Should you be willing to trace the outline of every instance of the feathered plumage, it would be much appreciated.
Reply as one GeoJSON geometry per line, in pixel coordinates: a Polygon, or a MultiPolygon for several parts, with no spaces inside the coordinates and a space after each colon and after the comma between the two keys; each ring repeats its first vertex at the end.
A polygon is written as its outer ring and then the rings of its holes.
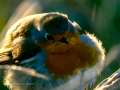
{"type": "Polygon", "coordinates": [[[4,44],[0,51],[0,53],[1,57],[8,56],[11,58],[7,60],[0,61],[0,64],[4,64],[9,63],[16,64],[15,61],[18,60],[17,65],[18,65],[29,68],[35,69],[36,71],[49,77],[49,81],[44,79],[31,76],[22,74],[18,71],[8,70],[5,72],[4,83],[6,85],[11,89],[14,90],[64,90],[83,90],[86,88],[87,84],[91,84],[94,83],[96,75],[97,75],[102,71],[103,67],[103,61],[105,56],[104,53],[105,52],[102,46],[102,43],[93,35],[88,33],[84,34],[83,35],[80,26],[75,22],[72,23],[68,18],[66,14],[62,14],[57,12],[52,12],[54,13],[46,13],[29,16],[20,20],[14,25],[9,29],[6,35],[4,44]]]}

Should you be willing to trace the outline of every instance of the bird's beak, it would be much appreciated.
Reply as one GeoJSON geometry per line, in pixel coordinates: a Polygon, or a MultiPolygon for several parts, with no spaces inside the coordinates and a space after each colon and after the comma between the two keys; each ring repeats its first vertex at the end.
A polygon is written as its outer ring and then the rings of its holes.
{"type": "Polygon", "coordinates": [[[62,37],[60,41],[60,42],[69,44],[69,42],[68,42],[66,37],[62,37]]]}

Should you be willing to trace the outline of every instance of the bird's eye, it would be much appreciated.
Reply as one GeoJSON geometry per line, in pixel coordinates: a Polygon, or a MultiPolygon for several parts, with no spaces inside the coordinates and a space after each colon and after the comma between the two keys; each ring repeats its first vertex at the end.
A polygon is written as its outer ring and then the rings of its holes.
{"type": "Polygon", "coordinates": [[[46,39],[49,40],[53,40],[53,37],[50,35],[46,35],[46,39]]]}

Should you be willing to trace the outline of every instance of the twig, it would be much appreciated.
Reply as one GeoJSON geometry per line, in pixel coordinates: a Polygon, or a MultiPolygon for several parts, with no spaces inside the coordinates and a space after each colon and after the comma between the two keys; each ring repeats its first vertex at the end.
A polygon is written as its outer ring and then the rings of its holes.
{"type": "Polygon", "coordinates": [[[0,65],[0,69],[9,69],[21,72],[23,74],[31,75],[32,76],[45,79],[48,80],[50,79],[46,76],[42,74],[36,72],[36,70],[32,69],[19,66],[13,65],[0,65]]]}
{"type": "Polygon", "coordinates": [[[118,90],[116,89],[120,88],[120,69],[114,73],[108,78],[104,80],[98,85],[97,86],[94,90],[118,90]]]}

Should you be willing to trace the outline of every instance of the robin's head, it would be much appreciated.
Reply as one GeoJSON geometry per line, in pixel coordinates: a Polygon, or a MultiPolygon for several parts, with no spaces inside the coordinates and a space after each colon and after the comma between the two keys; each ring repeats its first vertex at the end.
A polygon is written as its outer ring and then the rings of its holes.
{"type": "Polygon", "coordinates": [[[89,44],[93,43],[92,39],[88,38],[90,37],[85,38],[84,37],[85,41],[81,40],[80,39],[84,38],[79,36],[82,33],[78,32],[81,30],[80,26],[76,23],[75,22],[73,23],[68,19],[67,15],[59,13],[51,13],[47,14],[41,19],[42,29],[40,32],[40,36],[38,33],[37,37],[38,36],[35,41],[36,44],[41,47],[41,49],[45,50],[46,52],[46,67],[50,73],[54,73],[56,77],[65,77],[74,75],[78,72],[75,72],[80,69],[83,70],[86,68],[91,67],[97,62],[98,62],[98,56],[100,53],[100,51],[98,51],[95,45],[92,46],[89,44]],[[89,43],[86,43],[87,42],[89,43]]]}
{"type": "Polygon", "coordinates": [[[68,18],[66,14],[56,13],[50,13],[46,15],[41,19],[41,21],[40,22],[42,26],[41,25],[42,29],[40,32],[40,35],[36,35],[38,36],[37,39],[35,39],[36,44],[40,46],[43,49],[50,53],[64,53],[72,47],[74,46],[70,44],[75,44],[76,41],[73,39],[79,39],[79,38],[78,34],[79,35],[78,31],[82,29],[80,28],[79,24],[77,28],[76,25],[77,27],[77,23],[72,23],[68,18]],[[76,30],[77,29],[79,30],[76,30]]]}

